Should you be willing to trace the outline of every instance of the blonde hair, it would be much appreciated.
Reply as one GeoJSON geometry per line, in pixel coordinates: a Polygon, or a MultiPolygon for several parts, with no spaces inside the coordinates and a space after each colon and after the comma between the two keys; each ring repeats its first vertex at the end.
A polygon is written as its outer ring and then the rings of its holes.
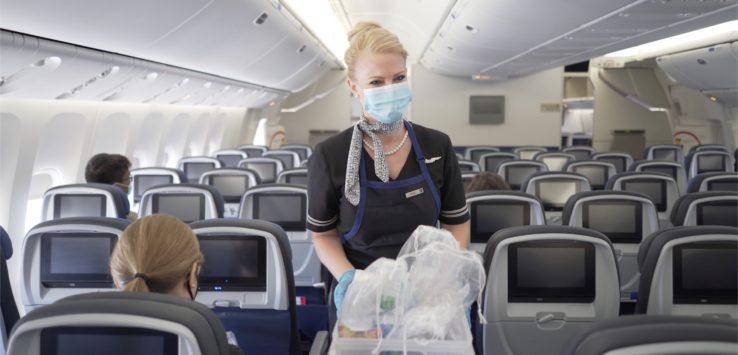
{"type": "Polygon", "coordinates": [[[348,34],[349,46],[345,53],[344,59],[347,65],[349,78],[354,78],[354,68],[359,56],[367,49],[372,53],[396,53],[402,55],[406,61],[408,54],[396,35],[374,22],[358,22],[355,26],[348,34]]]}
{"type": "Polygon", "coordinates": [[[155,214],[141,218],[126,228],[119,239],[111,256],[110,267],[112,276],[116,284],[125,292],[145,292],[168,293],[187,277],[194,263],[202,264],[204,259],[200,250],[197,238],[189,226],[173,216],[155,214]]]}

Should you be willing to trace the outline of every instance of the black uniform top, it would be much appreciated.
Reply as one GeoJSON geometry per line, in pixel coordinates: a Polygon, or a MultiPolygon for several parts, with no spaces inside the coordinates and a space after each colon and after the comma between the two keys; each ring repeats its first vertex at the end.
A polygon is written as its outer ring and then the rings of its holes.
{"type": "MultiPolygon", "coordinates": [[[[307,228],[314,232],[322,232],[337,228],[340,237],[349,232],[340,228],[351,223],[339,223],[346,220],[354,221],[355,215],[347,216],[340,215],[340,202],[344,194],[344,184],[348,155],[353,129],[352,127],[316,145],[309,161],[308,180],[308,217],[307,228]]],[[[430,176],[439,192],[441,202],[440,223],[453,225],[464,223],[469,219],[469,215],[458,162],[449,137],[444,133],[415,124],[411,124],[421,147],[430,176]]],[[[421,174],[414,151],[411,150],[397,180],[407,179],[421,174]]],[[[380,181],[374,171],[374,161],[363,148],[367,179],[371,181],[380,181]]],[[[397,210],[397,218],[402,219],[402,210],[397,210]]]]}

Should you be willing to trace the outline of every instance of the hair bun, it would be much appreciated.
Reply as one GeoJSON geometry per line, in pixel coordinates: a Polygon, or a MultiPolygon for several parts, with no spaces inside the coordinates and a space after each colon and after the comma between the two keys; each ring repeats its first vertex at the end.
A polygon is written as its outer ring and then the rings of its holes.
{"type": "Polygon", "coordinates": [[[375,29],[380,29],[382,28],[378,23],[365,21],[364,22],[360,22],[355,25],[353,29],[349,31],[348,36],[348,40],[351,41],[355,37],[360,34],[368,32],[375,29]]]}

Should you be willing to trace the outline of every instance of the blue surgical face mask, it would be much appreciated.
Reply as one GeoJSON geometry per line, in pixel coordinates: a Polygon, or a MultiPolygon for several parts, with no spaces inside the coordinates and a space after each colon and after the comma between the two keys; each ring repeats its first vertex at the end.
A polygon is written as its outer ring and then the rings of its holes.
{"type": "Polygon", "coordinates": [[[370,116],[383,123],[393,123],[401,119],[404,112],[412,99],[412,95],[407,81],[375,88],[364,89],[364,111],[370,116]]]}

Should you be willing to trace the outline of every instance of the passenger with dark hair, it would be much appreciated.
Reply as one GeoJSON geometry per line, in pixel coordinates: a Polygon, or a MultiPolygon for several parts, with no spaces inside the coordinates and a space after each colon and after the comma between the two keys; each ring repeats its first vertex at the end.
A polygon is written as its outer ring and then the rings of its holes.
{"type": "Polygon", "coordinates": [[[511,190],[509,185],[500,175],[493,173],[483,172],[474,177],[470,182],[466,189],[466,193],[488,190],[511,190]]]}
{"type": "Polygon", "coordinates": [[[137,219],[137,213],[130,211],[130,204],[128,198],[129,189],[131,181],[130,174],[131,163],[127,157],[119,154],[114,154],[100,153],[93,156],[88,162],[85,169],[85,178],[88,183],[100,183],[113,185],[120,188],[124,203],[124,211],[128,219],[134,221],[137,219]]]}

